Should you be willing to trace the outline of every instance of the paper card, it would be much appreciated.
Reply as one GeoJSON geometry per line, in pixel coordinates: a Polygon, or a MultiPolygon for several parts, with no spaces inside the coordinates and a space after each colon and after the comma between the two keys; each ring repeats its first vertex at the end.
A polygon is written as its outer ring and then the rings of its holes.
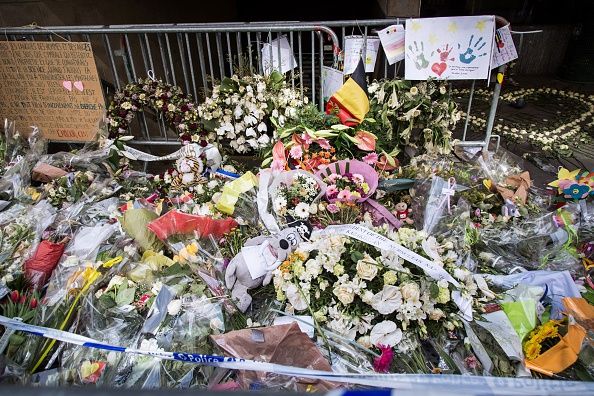
{"type": "MultiPolygon", "coordinates": [[[[344,74],[352,74],[356,68],[362,56],[365,41],[363,36],[354,35],[354,36],[345,36],[344,61],[344,74]]],[[[372,37],[368,36],[367,39],[366,55],[364,59],[366,73],[373,72],[374,70],[380,43],[380,39],[377,37],[372,37]]]]}
{"type": "Polygon", "coordinates": [[[404,59],[405,45],[405,30],[403,25],[392,25],[378,32],[379,37],[385,54],[389,64],[391,65],[403,59],[404,59]]]}
{"type": "Polygon", "coordinates": [[[326,66],[322,66],[322,95],[324,102],[327,102],[330,97],[339,89],[341,88],[344,82],[344,77],[343,73],[339,70],[326,66]]]}
{"type": "Polygon", "coordinates": [[[509,358],[515,361],[523,361],[522,345],[518,336],[504,311],[501,310],[482,315],[487,321],[477,321],[475,322],[491,333],[497,342],[509,358]]]}
{"type": "Polygon", "coordinates": [[[510,31],[509,26],[505,26],[496,30],[495,35],[495,39],[491,64],[491,69],[496,68],[504,64],[512,61],[518,58],[518,55],[510,31]]]}
{"type": "Polygon", "coordinates": [[[464,17],[429,18],[423,19],[409,19],[406,24],[405,45],[405,80],[425,80],[429,78],[455,80],[480,79],[488,79],[490,74],[490,65],[494,40],[494,31],[495,23],[494,16],[468,16],[464,17]]]}
{"type": "Polygon", "coordinates": [[[276,39],[269,43],[264,43],[261,50],[262,56],[262,65],[265,76],[275,70],[279,71],[283,74],[297,67],[297,62],[294,56],[293,51],[286,36],[281,36],[280,38],[276,39]],[[280,48],[280,65],[279,62],[279,46],[280,48]]]}
{"type": "Polygon", "coordinates": [[[15,120],[17,128],[22,133],[31,132],[31,126],[37,126],[46,139],[61,141],[92,141],[98,130],[98,123],[102,118],[105,108],[104,99],[91,45],[87,42],[43,42],[21,41],[1,41],[0,47],[0,117],[15,120]]]}
{"type": "Polygon", "coordinates": [[[311,316],[298,315],[294,316],[280,316],[274,319],[273,325],[282,325],[292,323],[294,322],[297,323],[301,331],[306,334],[311,338],[315,337],[314,336],[314,322],[311,316]]]}
{"type": "Polygon", "coordinates": [[[251,279],[256,279],[267,274],[268,268],[274,264],[277,260],[270,249],[269,242],[265,242],[261,245],[242,247],[241,253],[250,273],[251,279]]]}

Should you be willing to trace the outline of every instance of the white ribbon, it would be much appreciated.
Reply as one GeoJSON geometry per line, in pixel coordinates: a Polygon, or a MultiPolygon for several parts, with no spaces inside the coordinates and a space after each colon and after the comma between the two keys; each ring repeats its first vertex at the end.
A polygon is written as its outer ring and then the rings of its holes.
{"type": "Polygon", "coordinates": [[[427,275],[437,280],[445,280],[457,287],[461,285],[446,271],[442,267],[384,236],[377,233],[361,225],[355,224],[347,224],[345,225],[331,225],[322,230],[316,231],[315,234],[338,234],[351,237],[371,245],[377,248],[394,252],[400,257],[424,270],[427,275]]]}

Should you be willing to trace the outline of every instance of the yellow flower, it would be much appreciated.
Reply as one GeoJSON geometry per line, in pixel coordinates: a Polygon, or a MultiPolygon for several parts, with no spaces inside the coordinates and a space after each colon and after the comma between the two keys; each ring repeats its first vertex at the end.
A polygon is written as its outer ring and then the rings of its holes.
{"type": "Polygon", "coordinates": [[[532,339],[524,344],[524,352],[527,360],[533,360],[537,358],[540,354],[541,350],[541,346],[540,343],[536,342],[532,342],[532,339]]]}

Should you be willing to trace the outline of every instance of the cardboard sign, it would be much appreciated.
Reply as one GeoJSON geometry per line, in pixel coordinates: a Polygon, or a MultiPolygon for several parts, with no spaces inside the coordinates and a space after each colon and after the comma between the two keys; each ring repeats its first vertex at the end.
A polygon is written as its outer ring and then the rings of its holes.
{"type": "Polygon", "coordinates": [[[38,126],[44,137],[50,140],[65,141],[89,141],[94,138],[105,109],[105,104],[91,46],[88,42],[57,42],[1,41],[0,46],[0,117],[16,121],[17,129],[23,133],[31,132],[31,126],[38,126]]]}
{"type": "Polygon", "coordinates": [[[430,78],[454,80],[475,79],[488,79],[490,74],[490,65],[494,41],[495,23],[494,16],[466,16],[462,17],[427,18],[423,19],[411,19],[406,21],[405,42],[405,80],[425,80],[430,78]]]}

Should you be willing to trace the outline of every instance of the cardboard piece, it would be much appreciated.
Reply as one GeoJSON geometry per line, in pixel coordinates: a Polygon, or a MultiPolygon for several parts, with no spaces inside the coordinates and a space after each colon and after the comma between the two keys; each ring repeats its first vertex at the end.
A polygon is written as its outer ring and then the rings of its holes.
{"type": "MultiPolygon", "coordinates": [[[[228,355],[239,358],[256,360],[316,370],[331,371],[331,367],[318,348],[308,335],[302,332],[296,322],[289,324],[259,328],[250,328],[228,332],[224,334],[211,336],[212,341],[228,355]]],[[[301,378],[289,378],[285,376],[270,373],[254,371],[239,371],[238,380],[244,389],[266,386],[274,387],[275,385],[292,386],[294,391],[305,392],[323,392],[336,387],[333,383],[321,380],[301,378]]]]}
{"type": "Polygon", "coordinates": [[[45,163],[39,163],[32,169],[32,178],[33,180],[45,183],[49,182],[55,179],[59,178],[68,174],[65,170],[56,167],[45,163]]]}
{"type": "Polygon", "coordinates": [[[91,141],[95,136],[99,122],[105,110],[105,103],[91,45],[87,42],[42,42],[20,41],[1,41],[0,46],[0,118],[7,118],[16,121],[17,130],[26,133],[34,126],[38,126],[46,139],[61,141],[91,141]]]}

